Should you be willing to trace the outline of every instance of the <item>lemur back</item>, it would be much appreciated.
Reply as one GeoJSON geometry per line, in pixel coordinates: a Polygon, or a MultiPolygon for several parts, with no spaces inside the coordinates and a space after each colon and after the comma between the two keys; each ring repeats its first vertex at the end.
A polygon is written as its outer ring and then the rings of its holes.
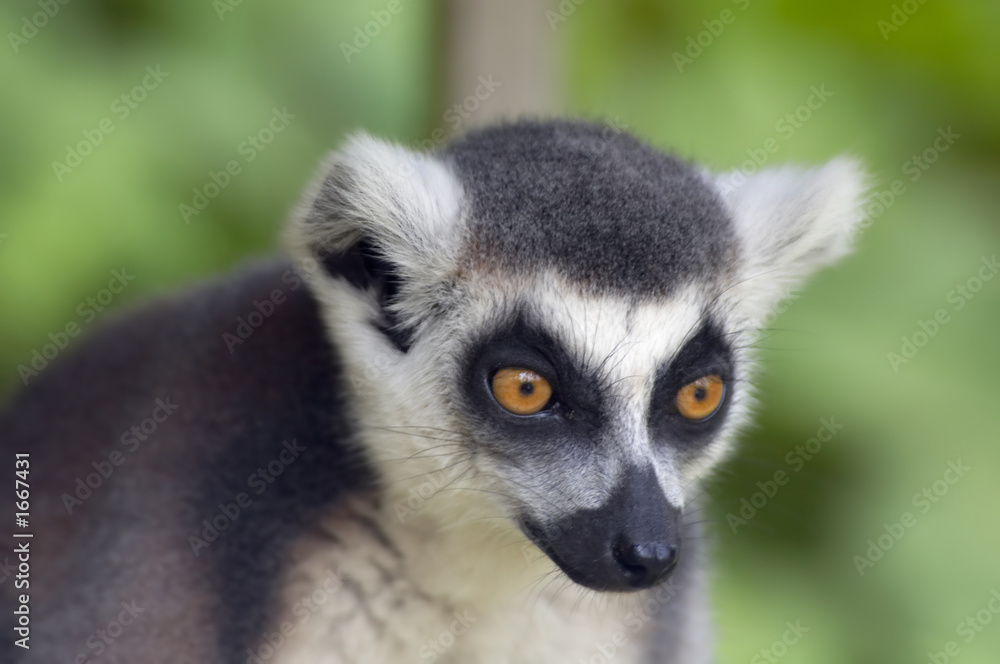
{"type": "Polygon", "coordinates": [[[419,154],[360,135],[330,157],[287,225],[288,258],[258,264],[111,320],[27,385],[0,414],[3,454],[31,453],[32,528],[31,589],[2,586],[8,604],[31,592],[30,650],[14,645],[3,661],[293,664],[373,662],[549,663],[611,660],[635,664],[709,662],[711,647],[700,524],[703,480],[724,458],[752,406],[752,341],[772,305],[811,272],[846,253],[865,184],[855,163],[839,159],[820,169],[764,171],[749,178],[714,176],[629,137],[586,122],[519,122],[473,132],[435,153],[419,154]]]}

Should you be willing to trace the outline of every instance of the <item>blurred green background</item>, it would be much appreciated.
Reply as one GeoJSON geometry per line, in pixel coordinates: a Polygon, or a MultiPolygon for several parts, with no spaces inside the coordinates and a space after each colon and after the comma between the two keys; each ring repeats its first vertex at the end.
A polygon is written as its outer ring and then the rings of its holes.
{"type": "MultiPolygon", "coordinates": [[[[1000,591],[1000,379],[1000,281],[982,264],[1000,253],[1000,4],[992,0],[909,2],[720,0],[713,2],[564,0],[573,10],[551,28],[541,1],[534,17],[550,35],[561,67],[558,111],[612,122],[719,171],[739,167],[772,137],[780,147],[767,163],[816,163],[846,151],[868,162],[879,190],[854,257],[817,278],[777,317],[763,342],[760,424],[748,434],[740,453],[713,482],[714,596],[720,662],[900,663],[931,662],[995,663],[1000,652],[1000,621],[988,608],[993,591],[1000,591]],[[843,427],[808,460],[795,450],[817,434],[824,418],[843,427]],[[787,621],[809,629],[793,646],[772,646],[785,635],[787,621]],[[830,95],[803,121],[812,86],[830,95]],[[786,485],[768,485],[778,470],[787,472],[786,485]],[[950,462],[968,467],[959,478],[947,472],[950,462]],[[909,511],[912,527],[894,526],[909,511]],[[743,499],[763,506],[747,513],[743,499]]],[[[0,395],[19,385],[18,367],[77,315],[77,307],[105,287],[114,269],[126,268],[136,278],[110,305],[113,309],[275,250],[280,225],[322,155],[355,128],[416,145],[442,124],[440,24],[443,6],[404,1],[404,11],[348,64],[340,45],[385,2],[236,2],[171,3],[136,0],[71,0],[33,34],[23,21],[41,10],[37,2],[16,0],[0,7],[4,43],[0,71],[0,395]],[[200,213],[186,220],[180,209],[233,159],[241,168],[200,213]],[[53,167],[107,119],[114,127],[69,173],[53,167]],[[243,143],[283,108],[295,117],[262,149],[243,143]],[[121,98],[158,66],[166,75],[130,107],[121,98]]]]}

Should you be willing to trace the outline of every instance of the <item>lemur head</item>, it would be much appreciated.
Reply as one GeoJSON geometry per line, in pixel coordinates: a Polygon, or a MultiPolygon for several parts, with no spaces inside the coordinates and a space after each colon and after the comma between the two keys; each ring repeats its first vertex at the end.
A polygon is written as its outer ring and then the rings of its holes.
{"type": "Polygon", "coordinates": [[[460,489],[427,502],[447,503],[453,517],[503,516],[488,523],[512,523],[574,581],[599,591],[647,588],[665,578],[683,554],[683,512],[699,491],[699,480],[723,458],[751,403],[749,347],[772,306],[811,272],[845,254],[859,213],[864,181],[856,163],[841,158],[815,170],[778,169],[718,178],[607,127],[583,122],[519,122],[472,132],[432,154],[419,154],[360,135],[331,157],[290,224],[290,241],[297,258],[320,265],[309,279],[357,392],[360,431],[389,493],[434,469],[452,473],[442,490],[460,489]]]}

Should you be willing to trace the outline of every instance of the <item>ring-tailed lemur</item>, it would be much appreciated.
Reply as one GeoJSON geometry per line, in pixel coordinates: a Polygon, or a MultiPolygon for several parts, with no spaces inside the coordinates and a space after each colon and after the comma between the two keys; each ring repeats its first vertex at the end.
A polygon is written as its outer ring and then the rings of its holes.
{"type": "MultiPolygon", "coordinates": [[[[328,160],[287,227],[291,260],[260,264],[112,321],[30,382],[0,417],[5,465],[18,453],[30,453],[31,500],[30,587],[4,582],[3,594],[17,608],[29,593],[30,619],[5,610],[14,627],[30,622],[29,640],[10,648],[15,662],[279,664],[443,662],[542,664],[614,661],[633,664],[707,662],[710,648],[698,508],[701,480],[725,455],[750,406],[751,341],[773,304],[808,274],[847,252],[865,182],[856,162],[840,158],[816,170],[777,169],[726,180],[601,126],[569,121],[521,121],[475,131],[430,154],[417,154],[361,134],[328,160]]],[[[5,646],[26,633],[7,631],[5,646]]]]}

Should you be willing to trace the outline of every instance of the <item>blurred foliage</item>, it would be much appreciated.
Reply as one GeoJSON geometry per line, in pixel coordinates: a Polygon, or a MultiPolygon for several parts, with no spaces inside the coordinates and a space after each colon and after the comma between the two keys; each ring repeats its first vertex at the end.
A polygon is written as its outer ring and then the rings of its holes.
{"type": "MultiPolygon", "coordinates": [[[[952,296],[1000,246],[1000,5],[990,0],[939,2],[740,0],[688,3],[647,0],[587,0],[553,31],[564,47],[569,114],[610,118],[651,141],[719,170],[738,167],[771,137],[781,146],[767,163],[817,163],[844,151],[866,159],[883,193],[898,179],[906,190],[872,217],[854,258],[816,278],[787,308],[761,343],[763,366],[759,423],[713,485],[714,589],[721,662],[751,661],[783,635],[785,621],[799,621],[810,631],[788,649],[787,661],[819,663],[924,662],[955,640],[964,664],[993,663],[1000,648],[1000,620],[981,628],[970,642],[955,627],[986,607],[993,589],[1000,589],[998,508],[1000,279],[986,282],[959,310],[952,296]],[[918,520],[862,577],[854,561],[907,510],[918,520]],[[736,533],[726,520],[782,469],[789,481],[736,533]],[[972,469],[923,514],[913,496],[943,478],[949,461],[960,460],[972,469]],[[817,433],[823,417],[844,425],[798,472],[785,457],[817,433]],[[950,317],[907,363],[893,367],[888,359],[942,308],[950,317]],[[833,94],[790,135],[777,124],[806,101],[814,85],[833,94]],[[926,169],[914,171],[912,161],[948,129],[961,136],[926,169]]],[[[347,65],[339,46],[379,3],[238,3],[220,17],[212,3],[157,3],[150,0],[94,0],[65,4],[34,36],[0,55],[0,340],[0,391],[18,385],[17,366],[76,316],[77,305],[100,290],[116,268],[126,267],[137,277],[113,307],[160,292],[274,249],[281,222],[322,155],[357,128],[413,143],[433,128],[436,13],[426,4],[413,3],[347,65]],[[108,117],[115,127],[60,183],[51,166],[108,117]],[[179,211],[232,159],[242,171],[188,224],[179,211]],[[239,146],[285,107],[295,119],[249,162],[239,146]],[[170,74],[122,119],[112,105],[157,66],[170,74]]],[[[39,5],[21,0],[0,7],[2,34],[19,33],[39,5]]]]}

